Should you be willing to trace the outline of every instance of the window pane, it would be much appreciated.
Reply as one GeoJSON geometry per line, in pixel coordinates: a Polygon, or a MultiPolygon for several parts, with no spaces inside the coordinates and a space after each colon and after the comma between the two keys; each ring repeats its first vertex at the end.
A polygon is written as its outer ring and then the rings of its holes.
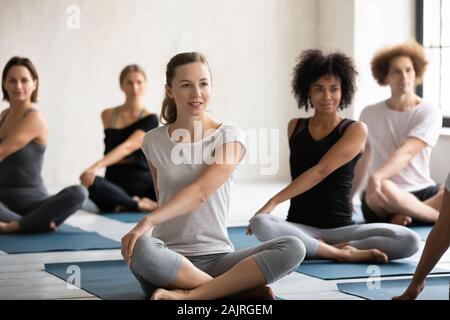
{"type": "Polygon", "coordinates": [[[423,97],[425,101],[430,103],[435,106],[440,107],[440,54],[439,49],[435,48],[436,49],[426,49],[426,55],[429,62],[424,78],[423,91],[423,97]]]}
{"type": "Polygon", "coordinates": [[[441,107],[445,116],[450,116],[450,48],[442,49],[442,66],[441,87],[442,85],[441,92],[441,107]]]}
{"type": "Polygon", "coordinates": [[[442,45],[445,46],[450,46],[450,1],[446,0],[445,0],[443,1],[442,2],[442,45]]]}
{"type": "MultiPolygon", "coordinates": [[[[424,37],[423,42],[424,46],[440,46],[440,12],[441,0],[423,0],[424,9],[424,13],[423,20],[424,25],[423,36],[424,37]]],[[[443,1],[448,3],[448,0],[443,1]]]]}

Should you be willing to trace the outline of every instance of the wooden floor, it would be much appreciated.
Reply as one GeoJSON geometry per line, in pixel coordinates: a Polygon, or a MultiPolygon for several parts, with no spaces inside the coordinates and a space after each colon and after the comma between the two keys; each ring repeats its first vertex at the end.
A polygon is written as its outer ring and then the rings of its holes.
{"type": "MultiPolygon", "coordinates": [[[[19,299],[98,299],[98,298],[80,289],[69,289],[64,281],[44,271],[44,263],[60,262],[106,260],[121,259],[120,249],[113,250],[94,250],[71,252],[57,252],[22,254],[7,254],[0,251],[0,300],[19,299]]],[[[354,300],[359,298],[338,292],[336,282],[344,282],[346,280],[326,281],[294,272],[271,285],[276,295],[286,300],[354,300]]],[[[229,226],[245,225],[249,219],[262,203],[252,203],[252,194],[258,194],[258,199],[264,199],[272,194],[274,190],[279,190],[280,185],[263,186],[259,185],[243,186],[234,193],[229,222],[229,226]]],[[[67,220],[67,223],[91,231],[96,231],[106,237],[119,241],[124,234],[131,229],[133,225],[116,221],[83,211],[79,211],[67,220]]],[[[450,270],[450,249],[440,260],[439,266],[450,270]]],[[[283,205],[273,214],[282,216],[287,207],[283,205]]],[[[420,256],[420,252],[409,259],[416,261],[420,256]]]]}

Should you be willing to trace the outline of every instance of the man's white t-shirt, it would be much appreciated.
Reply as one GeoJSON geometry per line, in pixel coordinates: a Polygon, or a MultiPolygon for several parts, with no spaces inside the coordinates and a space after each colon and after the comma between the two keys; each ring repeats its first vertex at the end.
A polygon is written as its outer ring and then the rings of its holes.
{"type": "Polygon", "coordinates": [[[371,154],[369,173],[371,174],[381,166],[395,150],[401,147],[408,137],[418,138],[427,144],[403,169],[389,179],[397,185],[400,189],[410,192],[420,190],[436,184],[430,177],[430,161],[431,149],[437,143],[442,125],[442,114],[440,109],[427,103],[423,102],[418,105],[411,110],[399,112],[391,109],[387,106],[385,100],[374,105],[369,106],[364,109],[361,114],[360,120],[366,123],[368,127],[368,142],[370,146],[371,154]]]}
{"type": "MultiPolygon", "coordinates": [[[[239,142],[242,146],[241,160],[245,153],[245,137],[243,131],[231,126],[222,125],[211,134],[194,143],[180,143],[173,141],[168,132],[169,125],[166,125],[152,130],[145,135],[142,147],[143,153],[156,169],[157,173],[157,180],[155,184],[159,193],[158,202],[160,206],[165,203],[180,191],[194,182],[200,175],[207,165],[212,163],[212,152],[222,145],[229,142],[239,142]]],[[[157,225],[153,229],[152,236],[161,240],[172,250],[186,256],[194,256],[230,252],[235,250],[228,237],[226,221],[230,204],[230,194],[234,179],[234,172],[221,187],[208,197],[200,207],[186,214],[157,225]]]]}

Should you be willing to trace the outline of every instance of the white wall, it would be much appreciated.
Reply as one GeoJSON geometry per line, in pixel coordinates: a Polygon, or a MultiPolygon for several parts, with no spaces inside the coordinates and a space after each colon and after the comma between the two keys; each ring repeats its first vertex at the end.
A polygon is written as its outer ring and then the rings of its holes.
{"type": "Polygon", "coordinates": [[[414,39],[415,33],[415,0],[355,0],[354,38],[354,50],[353,54],[356,61],[359,73],[358,80],[358,90],[355,96],[354,107],[354,115],[356,119],[364,107],[387,98],[391,95],[388,87],[380,87],[371,75],[370,62],[376,51],[384,46],[403,42],[409,40],[414,39]]]}
{"type": "Polygon", "coordinates": [[[267,128],[280,129],[280,170],[274,177],[260,176],[260,166],[243,164],[238,177],[244,180],[288,179],[288,149],[285,137],[287,121],[298,113],[290,88],[291,70],[300,51],[315,46],[315,0],[191,0],[187,1],[173,0],[0,0],[0,61],[2,68],[11,55],[29,56],[37,67],[40,77],[40,102],[38,106],[47,119],[49,128],[49,143],[44,164],[44,179],[49,184],[65,184],[76,183],[82,170],[101,156],[103,149],[103,135],[99,113],[103,108],[120,104],[124,100],[118,85],[118,73],[128,63],[139,63],[147,72],[149,84],[144,102],[154,112],[159,113],[163,92],[165,66],[171,56],[182,51],[201,51],[207,56],[212,69],[214,85],[214,99],[210,110],[214,118],[226,123],[238,126],[245,130],[249,128],[267,128]],[[66,26],[70,16],[66,11],[69,5],[78,5],[81,10],[81,30],[71,30],[66,26]]]}
{"type": "MultiPolygon", "coordinates": [[[[359,71],[358,90],[352,107],[345,111],[342,115],[358,118],[362,108],[389,95],[387,88],[380,88],[371,77],[369,62],[375,50],[385,45],[411,39],[414,35],[414,0],[191,0],[187,1],[177,0],[0,0],[0,62],[1,68],[12,55],[22,55],[30,57],[37,67],[41,78],[39,108],[44,114],[49,124],[49,143],[44,166],[44,178],[48,184],[57,185],[77,183],[80,172],[103,154],[103,135],[99,113],[104,108],[122,103],[123,97],[118,85],[118,73],[128,63],[139,63],[147,72],[149,84],[144,101],[150,110],[159,113],[163,92],[165,65],[170,57],[178,52],[191,50],[202,51],[208,58],[213,72],[214,98],[210,112],[218,120],[247,129],[279,129],[278,161],[279,170],[275,176],[261,176],[262,165],[243,164],[238,176],[240,180],[271,181],[289,179],[286,125],[290,118],[306,115],[297,109],[290,86],[292,68],[299,53],[306,48],[320,48],[330,51],[338,50],[355,57],[359,71]],[[81,30],[70,30],[67,26],[69,14],[65,11],[73,3],[81,8],[81,30]]],[[[447,157],[450,146],[450,137],[442,137],[432,156],[432,176],[439,181],[448,170],[447,157]]]]}

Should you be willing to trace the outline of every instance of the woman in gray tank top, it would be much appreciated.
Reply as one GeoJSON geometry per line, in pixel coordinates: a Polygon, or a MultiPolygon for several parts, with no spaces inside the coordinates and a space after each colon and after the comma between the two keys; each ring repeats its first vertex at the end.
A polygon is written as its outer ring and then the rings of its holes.
{"type": "Polygon", "coordinates": [[[38,85],[38,75],[36,69],[28,58],[12,57],[4,68],[2,76],[2,88],[4,99],[9,102],[9,107],[1,112],[0,117],[0,233],[25,232],[39,232],[52,231],[68,217],[80,208],[88,195],[86,189],[81,186],[72,186],[64,189],[54,196],[49,196],[43,182],[41,172],[47,139],[47,127],[41,114],[32,108],[32,104],[37,101],[38,85]]]}

